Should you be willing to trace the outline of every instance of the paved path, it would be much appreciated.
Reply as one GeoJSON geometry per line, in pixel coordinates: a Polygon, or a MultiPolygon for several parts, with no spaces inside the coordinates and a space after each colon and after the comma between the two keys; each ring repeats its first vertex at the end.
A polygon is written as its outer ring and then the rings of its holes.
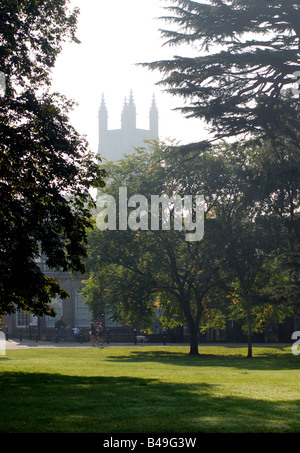
{"type": "MultiPolygon", "coordinates": [[[[7,350],[16,349],[41,348],[64,348],[68,347],[77,348],[79,347],[84,348],[89,348],[93,347],[91,342],[86,342],[82,343],[78,342],[60,342],[58,343],[54,342],[40,341],[36,342],[35,340],[24,340],[20,341],[20,340],[11,339],[5,342],[5,346],[7,350]]],[[[133,343],[116,343],[108,344],[104,343],[104,347],[132,347],[155,346],[163,346],[162,343],[158,344],[150,343],[140,343],[136,345],[133,343]]],[[[185,346],[189,346],[186,343],[185,346]]]]}
{"type": "MultiPolygon", "coordinates": [[[[90,348],[94,346],[89,342],[79,343],[81,342],[58,342],[60,343],[43,341],[27,340],[27,339],[22,341],[14,339],[11,339],[7,341],[6,340],[5,345],[7,350],[16,349],[41,348],[64,348],[68,347],[77,348],[79,347],[84,348],[90,348]]],[[[155,347],[163,346],[163,343],[140,343],[135,345],[134,343],[112,343],[108,344],[104,343],[104,347],[144,347],[148,346],[155,347]]],[[[247,347],[247,344],[243,343],[202,343],[198,346],[221,346],[234,348],[234,347],[238,348],[247,347]]],[[[268,343],[261,344],[252,344],[253,348],[258,346],[265,347],[277,347],[279,348],[291,346],[291,344],[276,343],[272,344],[268,343]]],[[[184,346],[188,347],[190,345],[187,343],[167,343],[167,346],[184,346]]]]}

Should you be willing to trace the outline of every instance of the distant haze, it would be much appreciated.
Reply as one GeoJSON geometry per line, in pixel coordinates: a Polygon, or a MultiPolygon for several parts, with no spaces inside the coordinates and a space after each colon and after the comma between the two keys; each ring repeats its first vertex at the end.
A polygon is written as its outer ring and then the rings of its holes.
{"type": "Polygon", "coordinates": [[[137,111],[137,128],[147,128],[149,121],[149,106],[154,93],[159,113],[159,134],[161,139],[171,138],[186,143],[201,140],[206,133],[200,120],[187,119],[179,112],[171,110],[184,104],[182,99],[172,97],[163,91],[163,87],[154,85],[162,78],[162,74],[135,65],[141,62],[149,62],[162,59],[171,59],[173,55],[195,55],[195,50],[188,48],[184,49],[164,46],[158,29],[168,27],[165,23],[157,18],[168,13],[161,8],[167,5],[168,1],[152,0],[116,0],[112,2],[104,2],[97,0],[71,0],[70,5],[79,7],[81,11],[77,35],[81,41],[80,45],[66,43],[53,72],[53,88],[79,104],[71,115],[70,120],[78,132],[86,135],[93,151],[97,152],[98,144],[98,112],[103,92],[108,110],[108,123],[110,129],[120,127],[122,105],[132,89],[137,111]]]}

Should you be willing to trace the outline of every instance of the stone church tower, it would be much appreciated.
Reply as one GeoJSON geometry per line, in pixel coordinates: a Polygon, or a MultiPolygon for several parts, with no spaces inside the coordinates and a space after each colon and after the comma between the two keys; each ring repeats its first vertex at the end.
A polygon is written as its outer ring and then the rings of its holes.
{"type": "Polygon", "coordinates": [[[147,139],[158,139],[158,112],[155,100],[153,95],[152,103],[149,114],[149,129],[138,129],[136,126],[136,107],[133,99],[133,95],[131,90],[129,100],[125,100],[121,117],[121,129],[108,130],[108,114],[103,95],[99,111],[99,141],[98,154],[104,158],[115,161],[121,159],[124,154],[129,154],[133,151],[133,147],[145,146],[143,141],[147,139]]]}

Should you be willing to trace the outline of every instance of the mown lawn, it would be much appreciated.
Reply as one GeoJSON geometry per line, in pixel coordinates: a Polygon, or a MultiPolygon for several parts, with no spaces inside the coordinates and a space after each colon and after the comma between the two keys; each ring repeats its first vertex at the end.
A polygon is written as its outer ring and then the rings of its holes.
{"type": "Polygon", "coordinates": [[[300,381],[299,376],[300,356],[293,356],[290,347],[255,347],[253,359],[246,359],[246,347],[200,346],[200,357],[188,356],[189,347],[142,347],[73,348],[8,350],[6,356],[0,357],[0,432],[53,433],[193,433],[197,432],[240,433],[300,433],[300,381]]]}

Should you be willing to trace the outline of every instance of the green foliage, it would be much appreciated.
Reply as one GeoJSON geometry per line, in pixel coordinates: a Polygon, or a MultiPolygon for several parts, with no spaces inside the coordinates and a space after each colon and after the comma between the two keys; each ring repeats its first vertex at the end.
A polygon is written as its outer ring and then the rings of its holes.
{"type": "Polygon", "coordinates": [[[17,90],[29,88],[37,88],[43,84],[50,85],[50,70],[54,67],[57,57],[61,51],[62,43],[68,39],[74,42],[80,42],[76,37],[77,20],[79,12],[78,7],[69,12],[69,0],[2,0],[0,4],[1,27],[0,68],[7,77],[8,96],[11,97],[11,90],[17,90]]]}
{"type": "MultiPolygon", "coordinates": [[[[188,117],[202,118],[210,127],[211,138],[195,144],[173,147],[174,177],[183,190],[194,186],[197,177],[201,181],[198,186],[207,196],[206,231],[221,287],[240,303],[228,306],[228,311],[234,319],[241,319],[250,340],[252,331],[261,331],[267,319],[281,320],[293,311],[299,298],[299,253],[300,221],[299,100],[299,96],[291,89],[296,80],[294,74],[299,69],[300,1],[222,0],[197,1],[185,0],[171,0],[171,6],[166,8],[171,14],[162,18],[174,28],[160,30],[168,45],[179,47],[174,59],[143,64],[151,70],[158,70],[164,75],[160,83],[170,93],[183,99],[185,105],[177,108],[188,117]],[[180,44],[190,44],[197,54],[193,57],[180,56],[180,44]],[[220,142],[227,137],[240,139],[231,145],[220,142]],[[194,159],[189,168],[182,165],[182,159],[194,159]],[[202,166],[199,172],[199,158],[202,166]]],[[[221,303],[221,308],[210,307],[203,315],[206,325],[222,324],[225,309],[221,303]]]]}
{"type": "Polygon", "coordinates": [[[268,132],[265,126],[275,118],[279,119],[277,108],[282,91],[291,88],[295,82],[293,73],[299,69],[299,39],[300,1],[278,0],[210,0],[206,2],[186,0],[169,0],[174,5],[166,8],[171,13],[163,17],[166,23],[172,25],[172,29],[162,29],[162,35],[167,45],[179,47],[177,53],[172,60],[157,61],[143,64],[153,70],[159,70],[164,76],[160,82],[171,94],[181,97],[184,101],[184,105],[177,108],[187,116],[204,119],[216,137],[231,137],[246,134],[265,136],[268,132]],[[189,44],[195,51],[195,57],[180,55],[180,44],[189,44]]]}
{"type": "Polygon", "coordinates": [[[286,169],[293,165],[293,173],[285,172],[285,178],[273,178],[280,170],[281,159],[276,159],[273,149],[280,155],[280,148],[272,148],[271,142],[266,142],[259,150],[252,141],[231,145],[224,143],[194,154],[182,156],[164,144],[153,144],[152,154],[142,149],[118,162],[108,164],[108,173],[112,176],[110,185],[104,190],[118,199],[118,188],[127,185],[128,196],[138,193],[148,197],[152,194],[205,194],[205,232],[203,240],[191,243],[184,240],[183,231],[144,231],[140,229],[136,231],[95,231],[90,232],[88,269],[90,277],[85,291],[92,308],[97,311],[97,306],[108,305],[118,319],[130,325],[139,322],[149,327],[156,308],[162,310],[159,319],[164,329],[187,324],[192,332],[200,328],[203,333],[210,328],[224,329],[227,318],[240,322],[251,343],[252,333],[262,331],[271,319],[281,323],[287,315],[291,315],[295,307],[287,298],[276,298],[274,287],[293,283],[288,277],[278,273],[278,255],[290,244],[294,244],[294,231],[298,221],[296,213],[291,217],[289,206],[292,201],[296,212],[300,203],[297,191],[293,200],[287,195],[290,187],[296,187],[295,172],[298,168],[289,153],[285,155],[286,169]],[[101,295],[93,292],[96,287],[101,290],[101,295]]]}
{"type": "MultiPolygon", "coordinates": [[[[174,230],[174,218],[171,214],[170,230],[144,230],[140,229],[123,231],[118,229],[118,220],[116,231],[99,231],[95,230],[90,233],[87,267],[90,277],[86,282],[85,294],[92,309],[99,303],[108,305],[117,318],[128,325],[140,324],[143,329],[150,328],[158,308],[165,314],[159,319],[164,327],[187,323],[195,341],[202,312],[202,301],[207,295],[214,283],[213,266],[205,247],[201,246],[202,241],[190,243],[185,240],[184,224],[181,231],[174,230]],[[101,293],[101,299],[96,300],[93,295],[93,288],[96,283],[101,293]]],[[[181,174],[187,174],[192,167],[187,161],[181,168],[182,173],[173,164],[172,157],[169,156],[169,145],[153,142],[151,152],[141,149],[116,163],[108,163],[107,173],[111,178],[109,185],[105,188],[105,192],[114,196],[118,207],[119,195],[119,187],[127,186],[128,198],[135,194],[143,195],[149,200],[152,195],[166,195],[170,197],[176,194],[183,196],[183,188],[180,180],[181,174]]],[[[191,192],[184,192],[193,195],[199,192],[200,187],[196,185],[191,192]]],[[[151,213],[149,208],[148,215],[149,226],[151,213]]]]}
{"type": "Polygon", "coordinates": [[[0,100],[0,270],[1,274],[0,293],[0,314],[11,313],[18,309],[28,310],[37,315],[47,314],[52,315],[51,300],[57,294],[64,299],[68,296],[55,279],[46,277],[39,267],[38,260],[42,256],[49,268],[65,271],[84,272],[86,230],[90,225],[91,214],[90,209],[94,204],[89,192],[90,186],[102,187],[104,174],[90,150],[84,137],[80,136],[69,123],[68,113],[74,104],[57,93],[50,93],[50,75],[63,41],[69,38],[76,42],[75,33],[78,11],[68,12],[67,1],[60,0],[46,1],[10,1],[0,3],[1,26],[0,69],[6,77],[6,93],[0,100]]]}

